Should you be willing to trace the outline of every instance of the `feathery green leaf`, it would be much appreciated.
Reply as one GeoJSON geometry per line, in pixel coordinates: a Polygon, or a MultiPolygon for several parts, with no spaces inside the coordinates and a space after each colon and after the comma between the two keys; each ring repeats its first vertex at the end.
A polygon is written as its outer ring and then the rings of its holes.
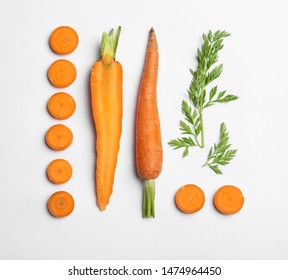
{"type": "Polygon", "coordinates": [[[229,142],[229,134],[227,130],[227,128],[224,122],[223,122],[220,127],[220,136],[219,143],[214,145],[210,150],[208,156],[206,163],[202,166],[207,166],[211,168],[216,174],[222,174],[222,172],[219,167],[219,165],[224,166],[230,163],[232,159],[236,156],[237,150],[235,149],[230,149],[231,145],[231,144],[227,143],[229,142]]]}
{"type": "MultiPolygon", "coordinates": [[[[227,103],[235,100],[238,98],[236,95],[228,94],[224,91],[218,91],[217,85],[210,87],[210,84],[214,82],[223,72],[223,64],[215,65],[218,61],[219,57],[219,52],[224,46],[223,42],[226,37],[231,36],[228,32],[219,30],[213,33],[210,29],[207,34],[202,35],[203,42],[201,47],[197,49],[197,60],[198,64],[195,70],[189,68],[192,78],[187,92],[189,97],[188,101],[183,100],[181,106],[182,112],[185,117],[180,122],[179,128],[183,137],[172,140],[168,143],[173,149],[184,148],[183,157],[187,156],[189,152],[189,148],[196,146],[203,148],[204,146],[204,128],[203,113],[204,109],[217,103],[227,103]]],[[[208,156],[207,165],[217,174],[222,174],[222,173],[218,165],[226,165],[236,156],[236,150],[230,150],[231,144],[228,143],[229,137],[225,124],[223,123],[220,130],[220,138],[219,143],[214,145],[210,150],[208,156]]]]}

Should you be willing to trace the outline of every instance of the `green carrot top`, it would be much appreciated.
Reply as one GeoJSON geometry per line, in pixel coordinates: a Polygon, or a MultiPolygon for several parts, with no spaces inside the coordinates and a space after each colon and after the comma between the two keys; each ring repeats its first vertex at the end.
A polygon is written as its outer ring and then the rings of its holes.
{"type": "Polygon", "coordinates": [[[116,57],[116,52],[120,35],[121,30],[121,26],[119,26],[116,32],[116,34],[114,34],[114,30],[112,28],[111,31],[109,33],[103,32],[102,36],[101,45],[101,57],[106,56],[104,55],[109,55],[115,59],[116,57]]]}

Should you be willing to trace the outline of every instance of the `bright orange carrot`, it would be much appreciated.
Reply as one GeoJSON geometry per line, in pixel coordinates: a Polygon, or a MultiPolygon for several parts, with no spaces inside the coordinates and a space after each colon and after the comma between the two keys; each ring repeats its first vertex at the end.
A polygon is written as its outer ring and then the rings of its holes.
{"type": "Polygon", "coordinates": [[[51,84],[56,87],[58,88],[62,88],[67,87],[73,83],[76,78],[77,74],[77,73],[76,69],[74,65],[71,61],[63,59],[59,59],[59,60],[54,61],[50,66],[48,70],[48,78],[51,84]]]}
{"type": "Polygon", "coordinates": [[[76,48],[78,44],[79,39],[77,34],[75,30],[72,28],[68,26],[60,26],[53,31],[50,37],[49,42],[52,49],[55,52],[62,55],[68,54],[74,51],[76,48]]]}
{"type": "Polygon", "coordinates": [[[238,212],[243,207],[244,201],[244,197],[240,189],[234,186],[230,185],[226,185],[217,190],[217,191],[214,196],[214,204],[217,210],[224,214],[234,214],[238,212]]]}
{"type": "Polygon", "coordinates": [[[69,162],[63,159],[55,159],[48,165],[47,170],[47,175],[50,181],[56,184],[61,184],[65,183],[71,178],[72,174],[72,168],[69,162]]]}
{"type": "Polygon", "coordinates": [[[50,197],[48,201],[48,209],[51,214],[55,217],[59,218],[69,216],[67,215],[71,214],[74,209],[74,200],[72,196],[68,192],[64,191],[60,191],[53,193],[50,197]]]}
{"type": "Polygon", "coordinates": [[[70,129],[66,126],[61,124],[58,124],[51,127],[50,127],[46,133],[46,142],[49,147],[54,150],[58,151],[63,150],[69,147],[71,144],[73,140],[73,135],[70,129]]]}
{"type": "Polygon", "coordinates": [[[76,108],[76,104],[72,96],[67,93],[63,92],[59,92],[51,96],[48,102],[48,110],[49,112],[54,118],[62,120],[66,119],[73,115],[73,112],[74,114],[76,108]]]}
{"type": "Polygon", "coordinates": [[[122,129],[122,67],[120,63],[115,60],[117,46],[121,28],[119,27],[114,37],[113,28],[109,34],[103,33],[101,44],[101,59],[95,62],[92,68],[90,84],[91,88],[91,99],[93,116],[96,130],[96,151],[97,155],[96,168],[96,185],[97,203],[100,210],[104,211],[109,202],[113,190],[114,178],[117,162],[118,154],[120,146],[120,140],[122,129]]]}
{"type": "Polygon", "coordinates": [[[188,184],[180,188],[177,192],[175,196],[175,202],[178,209],[185,213],[190,214],[197,212],[202,208],[205,202],[205,196],[202,190],[197,186],[192,184],[188,184]]]}
{"type": "Polygon", "coordinates": [[[151,28],[149,35],[143,72],[138,94],[138,99],[136,117],[136,165],[139,177],[145,181],[144,197],[143,202],[143,217],[148,218],[155,217],[154,201],[155,191],[155,184],[154,180],[160,175],[162,168],[162,164],[163,156],[161,136],[160,126],[160,122],[158,114],[157,101],[158,58],[158,44],[154,30],[151,28]]]}

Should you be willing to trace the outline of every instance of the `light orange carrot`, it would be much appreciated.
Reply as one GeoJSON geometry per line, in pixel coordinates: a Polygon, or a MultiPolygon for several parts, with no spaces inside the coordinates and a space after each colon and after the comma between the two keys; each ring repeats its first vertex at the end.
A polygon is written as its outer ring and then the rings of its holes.
{"type": "Polygon", "coordinates": [[[176,193],[175,198],[175,202],[178,209],[185,213],[190,214],[197,212],[202,208],[205,202],[205,197],[204,193],[201,188],[193,184],[189,184],[180,188],[176,193]]]}
{"type": "Polygon", "coordinates": [[[73,140],[73,135],[71,130],[66,126],[61,124],[51,126],[46,133],[46,142],[49,147],[54,150],[58,151],[63,150],[69,147],[71,144],[73,140]]]}
{"type": "Polygon", "coordinates": [[[68,192],[64,191],[59,191],[54,193],[50,196],[50,197],[48,201],[48,209],[49,211],[53,216],[58,218],[65,217],[71,214],[74,209],[74,200],[72,196],[68,192]]]}
{"type": "Polygon", "coordinates": [[[138,94],[138,98],[136,116],[136,165],[139,177],[145,181],[143,205],[143,217],[148,218],[155,216],[154,200],[155,192],[155,184],[154,180],[160,175],[162,168],[162,164],[163,156],[161,136],[160,126],[160,122],[158,114],[157,101],[158,62],[159,58],[158,51],[158,44],[154,30],[151,28],[149,35],[143,71],[138,94]]]}
{"type": "Polygon", "coordinates": [[[73,83],[76,78],[77,74],[77,73],[76,69],[74,65],[71,61],[63,59],[59,59],[59,60],[54,61],[50,66],[48,70],[48,78],[51,84],[56,87],[58,88],[62,88],[67,87],[73,83]]]}
{"type": "Polygon", "coordinates": [[[96,186],[97,202],[98,206],[101,211],[105,210],[109,202],[113,190],[114,178],[116,168],[121,136],[122,128],[122,67],[120,63],[115,60],[117,46],[121,28],[119,27],[114,37],[113,28],[109,34],[103,33],[101,45],[101,59],[97,61],[92,68],[90,83],[91,91],[91,98],[93,117],[95,123],[96,133],[96,151],[97,155],[96,168],[96,186]]]}
{"type": "Polygon", "coordinates": [[[78,36],[75,30],[72,28],[68,26],[60,26],[53,31],[49,39],[49,42],[52,49],[55,52],[62,55],[68,54],[74,51],[76,48],[78,44],[79,40],[78,36]]]}
{"type": "Polygon", "coordinates": [[[214,196],[214,204],[217,210],[224,214],[234,214],[241,210],[243,206],[244,202],[244,197],[240,189],[234,186],[230,185],[226,185],[218,189],[214,196]]]}
{"type": "Polygon", "coordinates": [[[48,102],[48,110],[51,115],[55,118],[61,120],[67,119],[68,118],[74,114],[76,108],[76,104],[75,101],[73,97],[67,93],[63,92],[59,92],[51,96],[48,102]]]}
{"type": "Polygon", "coordinates": [[[61,159],[55,159],[48,165],[47,170],[47,175],[50,181],[56,184],[61,184],[65,183],[71,178],[72,174],[72,168],[70,164],[67,160],[61,159]]]}

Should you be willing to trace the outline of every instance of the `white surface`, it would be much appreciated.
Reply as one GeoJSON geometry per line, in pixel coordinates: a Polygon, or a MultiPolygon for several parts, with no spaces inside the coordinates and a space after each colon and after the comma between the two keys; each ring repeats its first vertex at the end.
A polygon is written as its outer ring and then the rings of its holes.
{"type": "Polygon", "coordinates": [[[20,1],[1,1],[0,18],[1,31],[0,58],[0,129],[1,133],[0,188],[0,259],[288,259],[288,237],[287,136],[286,129],[288,93],[287,76],[287,18],[285,1],[176,1],[134,0],[96,1],[57,0],[43,1],[30,0],[20,1]],[[210,108],[205,115],[207,148],[217,139],[219,126],[222,121],[226,122],[234,147],[240,150],[232,164],[223,168],[224,176],[216,176],[210,170],[200,167],[207,155],[207,151],[191,150],[189,158],[182,159],[180,151],[172,151],[166,143],[171,139],[179,136],[178,123],[181,118],[180,105],[191,79],[189,68],[194,68],[196,48],[201,45],[201,34],[210,30],[224,29],[232,33],[220,55],[220,61],[224,63],[224,71],[218,82],[220,89],[226,89],[240,96],[239,100],[226,106],[210,108]],[[119,25],[123,26],[116,57],[124,67],[124,101],[123,132],[113,194],[106,212],[102,213],[96,208],[94,188],[94,130],[90,112],[89,95],[89,77],[90,67],[97,58],[102,31],[107,31],[119,25]],[[161,120],[164,150],[163,172],[157,181],[156,206],[156,218],[148,220],[141,219],[142,184],[135,174],[134,153],[134,118],[137,90],[144,59],[148,33],[151,26],[156,30],[160,51],[160,62],[158,92],[159,111],[161,120]],[[58,56],[51,51],[48,45],[48,38],[54,28],[61,25],[70,25],[79,33],[80,42],[76,51],[65,57],[75,63],[78,71],[77,81],[65,90],[73,95],[77,103],[77,111],[73,117],[63,122],[73,130],[74,142],[70,148],[62,152],[51,151],[44,143],[45,131],[52,125],[58,123],[46,111],[47,99],[58,90],[50,85],[46,77],[47,68],[58,56]],[[237,215],[223,216],[214,209],[212,202],[213,194],[223,184],[233,184],[241,188],[245,196],[245,206],[237,215]],[[188,183],[195,183],[202,188],[206,196],[206,203],[201,211],[193,215],[186,215],[179,212],[174,205],[174,194],[179,187],[188,183]],[[47,214],[46,205],[48,197],[56,190],[67,190],[74,196],[76,205],[72,215],[64,219],[56,219],[47,214]],[[46,166],[55,157],[63,157],[71,161],[74,171],[71,181],[62,186],[55,186],[48,181],[45,175],[46,166]]]}

